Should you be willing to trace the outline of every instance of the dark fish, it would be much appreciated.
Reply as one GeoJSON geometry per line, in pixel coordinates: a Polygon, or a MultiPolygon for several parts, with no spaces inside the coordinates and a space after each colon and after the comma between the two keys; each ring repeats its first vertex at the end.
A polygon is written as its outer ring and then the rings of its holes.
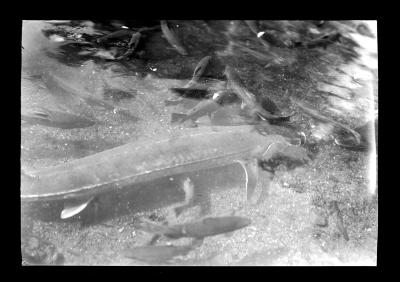
{"type": "Polygon", "coordinates": [[[182,55],[188,55],[188,53],[181,43],[179,41],[176,35],[173,31],[174,30],[169,29],[167,22],[164,20],[162,20],[160,21],[161,25],[161,29],[167,41],[182,55]]]}
{"type": "Polygon", "coordinates": [[[75,115],[67,112],[57,111],[42,108],[39,110],[25,113],[20,115],[22,120],[31,124],[38,124],[46,126],[60,128],[64,129],[83,128],[91,126],[95,124],[95,122],[82,116],[75,115]]]}
{"type": "Polygon", "coordinates": [[[175,92],[179,96],[183,98],[196,99],[203,99],[205,98],[210,94],[208,89],[196,88],[170,88],[171,91],[175,92]]]}
{"type": "Polygon", "coordinates": [[[203,58],[199,61],[199,62],[195,68],[192,78],[188,83],[188,84],[183,87],[185,88],[189,88],[197,84],[200,78],[204,73],[211,59],[211,56],[207,56],[203,58]]]}
{"type": "Polygon", "coordinates": [[[97,43],[101,43],[109,39],[122,37],[127,36],[128,36],[134,33],[134,31],[127,29],[122,29],[108,34],[97,39],[97,43]]]}
{"type": "Polygon", "coordinates": [[[138,45],[139,41],[141,37],[141,33],[137,32],[136,32],[134,33],[133,33],[129,43],[128,44],[128,49],[125,53],[115,59],[119,60],[125,58],[131,55],[136,49],[138,45]]]}
{"type": "Polygon", "coordinates": [[[256,97],[251,93],[244,88],[242,84],[237,75],[229,65],[225,69],[225,74],[232,89],[241,99],[245,105],[249,108],[251,114],[258,114],[262,118],[269,120],[277,120],[282,121],[287,120],[295,113],[285,116],[280,116],[272,114],[267,111],[256,101],[256,97]]]}
{"type": "Polygon", "coordinates": [[[169,226],[160,225],[156,223],[149,221],[143,221],[143,223],[140,227],[145,231],[156,234],[164,236],[171,239],[177,239],[187,237],[201,239],[208,236],[212,236],[225,233],[231,232],[245,227],[251,224],[251,220],[247,218],[243,217],[235,216],[227,216],[223,217],[211,217],[205,218],[199,221],[169,226]]]}

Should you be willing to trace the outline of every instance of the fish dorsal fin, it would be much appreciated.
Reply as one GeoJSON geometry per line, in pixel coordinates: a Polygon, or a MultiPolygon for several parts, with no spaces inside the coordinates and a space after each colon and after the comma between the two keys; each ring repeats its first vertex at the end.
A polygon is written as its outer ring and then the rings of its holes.
{"type": "Polygon", "coordinates": [[[64,219],[69,218],[79,213],[86,208],[88,204],[92,201],[94,197],[91,197],[91,198],[80,201],[75,201],[70,203],[66,203],[64,204],[64,208],[61,213],[61,219],[64,219]]]}
{"type": "Polygon", "coordinates": [[[237,161],[243,168],[245,172],[246,176],[246,188],[247,200],[249,200],[253,194],[258,182],[259,174],[258,161],[255,157],[254,159],[246,160],[247,161],[239,160],[237,161]]]}

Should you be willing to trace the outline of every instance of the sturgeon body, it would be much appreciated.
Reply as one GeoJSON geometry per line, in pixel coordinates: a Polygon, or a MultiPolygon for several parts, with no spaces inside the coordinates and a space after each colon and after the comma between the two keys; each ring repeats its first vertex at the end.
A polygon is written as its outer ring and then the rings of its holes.
{"type": "Polygon", "coordinates": [[[246,179],[246,189],[248,201],[258,184],[258,159],[266,160],[292,146],[282,135],[262,135],[250,126],[233,126],[229,127],[207,127],[195,129],[186,129],[158,140],[148,139],[130,143],[108,150],[66,163],[28,173],[22,172],[21,179],[21,201],[44,200],[66,200],[64,208],[61,214],[61,218],[68,218],[85,209],[92,199],[98,195],[118,189],[134,189],[134,184],[141,183],[164,177],[238,163],[244,168],[246,179]]]}

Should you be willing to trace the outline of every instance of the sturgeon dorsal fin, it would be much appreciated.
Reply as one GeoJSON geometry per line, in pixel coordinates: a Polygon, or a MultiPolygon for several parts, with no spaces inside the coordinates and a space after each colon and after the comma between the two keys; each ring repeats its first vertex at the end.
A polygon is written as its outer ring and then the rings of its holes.
{"type": "Polygon", "coordinates": [[[64,219],[69,218],[79,213],[86,208],[88,204],[92,201],[94,197],[90,197],[92,198],[81,200],[83,201],[76,201],[64,204],[64,208],[61,213],[61,219],[64,219]]]}
{"type": "Polygon", "coordinates": [[[251,196],[252,196],[257,185],[259,176],[258,161],[255,157],[254,159],[244,161],[240,160],[236,162],[240,163],[244,170],[246,175],[246,188],[247,200],[250,200],[251,196]]]}

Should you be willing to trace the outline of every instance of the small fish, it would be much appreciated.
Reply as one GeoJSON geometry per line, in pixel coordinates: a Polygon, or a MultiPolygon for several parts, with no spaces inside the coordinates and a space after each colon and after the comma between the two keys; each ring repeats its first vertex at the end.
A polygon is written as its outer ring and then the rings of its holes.
{"type": "Polygon", "coordinates": [[[269,120],[284,121],[289,119],[294,113],[284,116],[280,116],[272,114],[265,110],[256,100],[255,95],[246,90],[243,86],[238,76],[230,66],[226,66],[225,70],[225,74],[228,80],[228,82],[233,91],[241,98],[243,103],[247,106],[252,114],[256,114],[265,119],[269,120]]]}
{"type": "Polygon", "coordinates": [[[168,26],[167,22],[164,20],[162,20],[160,21],[161,25],[161,29],[166,39],[177,51],[179,53],[182,55],[188,55],[188,53],[181,43],[179,41],[177,38],[176,34],[172,31],[174,30],[169,29],[168,26]]]}
{"type": "Polygon", "coordinates": [[[177,256],[184,255],[190,252],[194,248],[191,246],[143,246],[141,247],[137,247],[125,250],[123,253],[124,256],[129,258],[152,263],[159,263],[163,262],[168,261],[177,256]]]}
{"type": "Polygon", "coordinates": [[[124,256],[133,259],[150,263],[158,263],[167,262],[174,258],[178,256],[182,256],[186,255],[191,251],[197,247],[202,243],[201,240],[199,240],[189,245],[179,246],[146,246],[136,247],[124,250],[123,253],[124,256]]]}
{"type": "Polygon", "coordinates": [[[191,80],[184,86],[184,88],[188,88],[192,87],[197,84],[200,78],[204,73],[212,57],[211,56],[207,56],[203,58],[202,58],[196,66],[191,80]]]}
{"type": "Polygon", "coordinates": [[[21,120],[31,124],[37,124],[50,127],[62,128],[63,129],[83,128],[91,126],[95,124],[95,122],[91,120],[84,117],[73,114],[67,112],[50,110],[45,108],[41,108],[38,110],[21,114],[21,120]]]}
{"type": "Polygon", "coordinates": [[[199,221],[191,222],[183,224],[179,224],[170,226],[165,226],[149,221],[142,221],[142,225],[138,228],[142,228],[144,231],[164,236],[171,239],[177,239],[187,237],[201,239],[205,237],[231,232],[245,227],[251,224],[251,220],[248,218],[236,216],[226,216],[222,217],[208,217],[203,219],[199,221]]]}

